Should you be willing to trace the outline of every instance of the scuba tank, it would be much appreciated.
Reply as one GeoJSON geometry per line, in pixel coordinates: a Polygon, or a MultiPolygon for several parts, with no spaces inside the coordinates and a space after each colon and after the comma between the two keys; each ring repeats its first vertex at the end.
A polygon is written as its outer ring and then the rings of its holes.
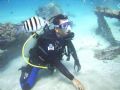
{"type": "Polygon", "coordinates": [[[45,32],[46,32],[46,31],[48,28],[48,24],[46,20],[40,17],[34,16],[36,17],[33,17],[27,20],[22,24],[24,24],[24,28],[26,31],[27,32],[31,33],[29,32],[33,33],[26,41],[23,46],[22,51],[22,55],[24,59],[25,62],[31,66],[35,67],[42,68],[46,69],[48,67],[42,66],[38,66],[33,64],[29,62],[30,52],[29,54],[30,49],[31,49],[36,45],[37,41],[37,37],[45,32]]]}

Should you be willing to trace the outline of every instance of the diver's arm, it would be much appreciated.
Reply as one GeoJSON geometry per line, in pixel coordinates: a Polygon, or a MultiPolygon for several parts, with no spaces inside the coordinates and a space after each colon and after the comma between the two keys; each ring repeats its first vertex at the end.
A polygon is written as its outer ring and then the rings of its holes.
{"type": "Polygon", "coordinates": [[[75,61],[79,62],[79,59],[78,59],[76,51],[72,42],[73,41],[71,41],[74,36],[74,33],[73,32],[69,32],[69,34],[64,37],[65,41],[67,42],[68,52],[69,53],[71,53],[75,61]]]}
{"type": "Polygon", "coordinates": [[[78,58],[76,51],[72,42],[73,41],[68,41],[68,48],[70,51],[70,52],[75,60],[76,60],[77,62],[78,58]]]}
{"type": "Polygon", "coordinates": [[[76,88],[78,90],[84,90],[84,87],[79,80],[74,77],[67,69],[60,61],[54,61],[53,64],[57,69],[69,79],[71,80],[73,84],[76,88]]]}
{"type": "Polygon", "coordinates": [[[78,68],[77,70],[78,72],[81,68],[81,65],[80,65],[78,57],[75,49],[73,44],[71,40],[68,41],[68,46],[67,44],[69,51],[70,49],[70,55],[71,53],[75,61],[74,65],[74,69],[77,65],[78,68]]]}
{"type": "Polygon", "coordinates": [[[74,79],[74,77],[63,64],[58,60],[55,61],[54,60],[52,64],[63,74],[69,79],[72,80],[74,79]]]}

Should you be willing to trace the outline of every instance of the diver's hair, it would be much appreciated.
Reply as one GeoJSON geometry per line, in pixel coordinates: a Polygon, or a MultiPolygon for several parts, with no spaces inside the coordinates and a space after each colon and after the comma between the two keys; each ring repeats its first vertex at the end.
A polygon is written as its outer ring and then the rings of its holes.
{"type": "Polygon", "coordinates": [[[60,21],[60,19],[68,19],[68,17],[62,14],[57,14],[59,15],[54,16],[52,23],[55,25],[59,25],[60,21]]]}

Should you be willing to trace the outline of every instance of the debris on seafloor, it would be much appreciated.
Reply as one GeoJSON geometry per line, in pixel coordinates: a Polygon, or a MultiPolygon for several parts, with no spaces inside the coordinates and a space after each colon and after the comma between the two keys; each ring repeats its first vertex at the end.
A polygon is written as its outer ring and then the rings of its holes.
{"type": "Polygon", "coordinates": [[[14,27],[15,26],[10,23],[5,23],[7,24],[1,24],[0,27],[0,41],[6,41],[10,42],[15,40],[15,36],[16,30],[14,27]]]}
{"type": "Polygon", "coordinates": [[[0,23],[0,68],[4,67],[10,60],[11,62],[11,59],[17,56],[18,52],[22,53],[21,52],[21,48],[23,44],[25,41],[26,37],[25,33],[17,33],[18,31],[16,27],[16,24],[8,23],[3,23],[5,24],[0,23]],[[19,45],[20,47],[17,46],[19,45]]]}
{"type": "Polygon", "coordinates": [[[105,49],[99,50],[95,50],[95,52],[94,57],[100,60],[111,60],[115,58],[119,55],[120,55],[120,46],[112,46],[110,47],[109,47],[105,49]]]}
{"type": "Polygon", "coordinates": [[[115,46],[116,45],[120,45],[119,41],[115,40],[115,39],[109,26],[104,17],[115,18],[119,20],[120,18],[120,11],[118,10],[114,10],[107,8],[100,7],[96,7],[95,12],[96,15],[98,19],[97,18],[98,24],[98,28],[96,30],[96,34],[99,34],[100,35],[107,40],[110,44],[115,46]]]}
{"type": "Polygon", "coordinates": [[[96,7],[95,12],[97,14],[102,14],[100,15],[108,17],[113,18],[120,19],[120,10],[115,10],[105,7],[96,7]]]}
{"type": "Polygon", "coordinates": [[[19,38],[19,42],[22,38],[24,41],[25,35],[24,33],[17,33],[18,31],[16,27],[16,24],[6,23],[4,24],[0,24],[0,49],[4,49],[2,50],[6,49],[12,45],[14,45],[15,42],[18,41],[19,38]],[[19,37],[22,35],[23,38],[19,37]]]}
{"type": "Polygon", "coordinates": [[[107,48],[100,50],[95,50],[95,58],[102,60],[111,60],[115,58],[119,55],[120,55],[120,41],[115,40],[115,39],[109,26],[104,17],[115,18],[119,20],[120,20],[120,10],[113,10],[109,8],[101,7],[96,7],[95,12],[96,15],[98,19],[97,18],[98,24],[98,28],[96,30],[96,34],[98,34],[102,36],[106,40],[110,43],[110,46],[107,48]]]}

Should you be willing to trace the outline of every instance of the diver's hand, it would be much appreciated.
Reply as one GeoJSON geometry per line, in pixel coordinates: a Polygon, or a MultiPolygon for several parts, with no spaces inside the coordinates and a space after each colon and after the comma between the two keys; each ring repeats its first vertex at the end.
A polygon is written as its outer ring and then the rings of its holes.
{"type": "Polygon", "coordinates": [[[72,81],[73,85],[75,86],[77,90],[85,90],[84,86],[82,85],[80,81],[74,78],[72,81]]]}
{"type": "Polygon", "coordinates": [[[81,67],[80,62],[79,64],[79,60],[75,60],[74,65],[74,70],[78,72],[80,71],[81,67]]]}

